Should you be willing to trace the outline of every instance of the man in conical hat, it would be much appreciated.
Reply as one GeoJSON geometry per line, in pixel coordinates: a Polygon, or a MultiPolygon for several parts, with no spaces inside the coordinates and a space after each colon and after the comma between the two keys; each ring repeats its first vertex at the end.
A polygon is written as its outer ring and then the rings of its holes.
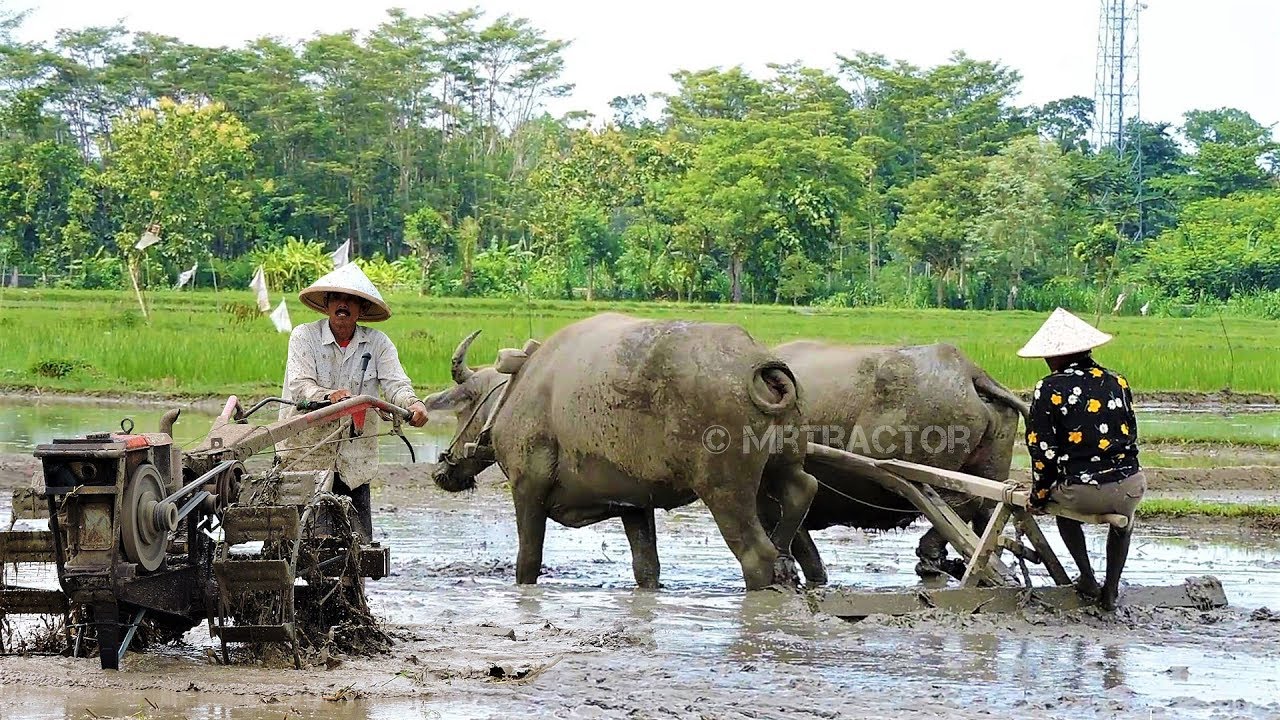
{"type": "Polygon", "coordinates": [[[1138,461],[1137,424],[1132,405],[1132,393],[1126,378],[1096,363],[1090,351],[1113,338],[1059,307],[1018,353],[1020,357],[1043,358],[1052,373],[1035,385],[1026,440],[1032,463],[1033,486],[1031,496],[1033,508],[1042,510],[1051,503],[1084,514],[1122,514],[1131,518],[1127,528],[1110,527],[1106,550],[1106,578],[1100,589],[1088,557],[1082,523],[1057,516],[1058,530],[1080,570],[1076,588],[1084,595],[1097,598],[1103,608],[1110,611],[1116,607],[1120,577],[1127,558],[1135,510],[1147,487],[1138,461]]]}
{"type": "MultiPolygon", "coordinates": [[[[391,403],[409,409],[413,415],[410,424],[419,427],[427,423],[427,410],[415,393],[410,380],[402,366],[395,346],[384,333],[361,324],[389,319],[391,310],[374,285],[355,263],[348,263],[319,279],[298,294],[302,303],[327,317],[295,327],[290,338],[283,397],[293,401],[339,401],[358,393],[381,395],[391,403]],[[364,355],[370,356],[366,367],[364,355]]],[[[377,412],[368,411],[361,436],[320,446],[292,469],[336,469],[335,492],[349,494],[360,518],[360,531],[366,540],[372,539],[371,507],[369,482],[377,473],[377,412]]],[[[309,430],[281,443],[284,458],[298,457],[335,430],[332,424],[309,430]]],[[[293,406],[283,406],[281,419],[298,413],[293,406]]]]}

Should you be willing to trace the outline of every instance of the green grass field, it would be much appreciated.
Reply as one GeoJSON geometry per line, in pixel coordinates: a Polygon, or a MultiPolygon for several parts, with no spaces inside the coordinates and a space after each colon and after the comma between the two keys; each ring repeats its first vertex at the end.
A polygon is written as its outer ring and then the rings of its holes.
{"type": "Polygon", "coordinates": [[[1209,517],[1226,518],[1257,518],[1280,519],[1280,505],[1266,504],[1209,502],[1189,499],[1148,499],[1140,502],[1136,513],[1138,517],[1153,518],[1209,517]]]}
{"type": "MultiPolygon", "coordinates": [[[[0,297],[0,386],[97,393],[152,392],[186,396],[275,394],[280,388],[288,335],[276,332],[265,315],[238,321],[229,305],[252,306],[250,292],[149,292],[150,321],[143,321],[132,293],[64,290],[2,289],[0,297]]],[[[436,389],[449,383],[449,356],[460,339],[475,328],[485,331],[472,347],[472,364],[491,363],[498,347],[520,346],[528,337],[543,339],[562,326],[601,311],[619,311],[644,317],[738,323],[769,345],[800,338],[820,338],[838,342],[900,344],[947,342],[957,345],[997,379],[1015,389],[1028,389],[1045,371],[1041,361],[1019,359],[1014,353],[1047,316],[1043,313],[868,309],[835,309],[654,303],[602,303],[436,298],[392,294],[388,299],[395,317],[379,326],[396,342],[407,371],[422,390],[436,389]]],[[[1224,330],[1217,320],[1103,317],[1100,326],[1118,338],[1095,353],[1102,363],[1125,373],[1138,393],[1160,391],[1217,391],[1227,387],[1239,392],[1280,394],[1280,321],[1228,319],[1224,330]]],[[[295,325],[319,318],[290,295],[287,303],[295,325]]]]}

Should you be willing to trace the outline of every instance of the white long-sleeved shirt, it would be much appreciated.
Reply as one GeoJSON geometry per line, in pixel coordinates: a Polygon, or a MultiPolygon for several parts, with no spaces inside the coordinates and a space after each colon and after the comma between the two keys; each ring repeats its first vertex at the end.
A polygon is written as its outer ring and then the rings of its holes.
{"type": "MultiPolygon", "coordinates": [[[[411,383],[399,360],[397,350],[386,334],[378,330],[358,325],[351,341],[345,349],[339,346],[333,335],[327,318],[297,326],[291,333],[282,397],[291,400],[321,401],[325,395],[344,388],[355,395],[361,392],[361,358],[367,351],[372,357],[364,375],[363,394],[380,395],[389,402],[406,408],[418,400],[411,383]]],[[[362,437],[349,438],[350,418],[342,419],[342,441],[322,446],[290,470],[335,469],[348,487],[354,489],[369,482],[377,473],[377,445],[378,415],[376,411],[368,411],[362,437]]],[[[330,423],[301,433],[278,444],[278,451],[287,464],[338,428],[338,423],[330,423]]],[[[279,416],[282,420],[300,413],[291,406],[282,406],[279,416]]]]}

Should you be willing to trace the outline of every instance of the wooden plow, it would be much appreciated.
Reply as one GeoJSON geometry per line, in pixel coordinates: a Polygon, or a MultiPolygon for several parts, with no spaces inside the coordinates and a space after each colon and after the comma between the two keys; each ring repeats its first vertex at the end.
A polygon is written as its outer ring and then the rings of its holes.
{"type": "MultiPolygon", "coordinates": [[[[1016,485],[900,460],[879,460],[810,442],[808,458],[871,480],[911,502],[967,562],[959,587],[936,589],[920,588],[872,591],[829,589],[812,595],[816,610],[844,618],[859,619],[872,614],[898,615],[934,608],[960,613],[1009,612],[1034,603],[1054,610],[1070,610],[1094,604],[1076,593],[1072,580],[1028,508],[1030,494],[1016,485]],[[981,537],[965,523],[939,494],[938,489],[954,491],[997,503],[981,537]],[[1001,557],[1004,550],[1022,561],[1042,566],[1055,584],[1029,587],[1029,573],[1022,582],[1001,557]],[[1011,522],[1030,545],[1019,538],[1004,534],[1011,522]]],[[[1198,577],[1176,586],[1125,586],[1120,599],[1120,606],[1216,608],[1227,606],[1226,594],[1216,577],[1198,577]]],[[[1090,524],[1104,524],[1124,529],[1130,520],[1124,515],[1082,515],[1051,504],[1046,513],[1090,524]]]]}

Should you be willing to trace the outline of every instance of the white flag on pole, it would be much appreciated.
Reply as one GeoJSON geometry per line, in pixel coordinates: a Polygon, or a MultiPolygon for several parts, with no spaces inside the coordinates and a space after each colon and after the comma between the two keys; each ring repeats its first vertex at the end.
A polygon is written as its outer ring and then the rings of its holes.
{"type": "Polygon", "coordinates": [[[1150,302],[1148,301],[1140,308],[1140,312],[1142,316],[1147,316],[1150,308],[1150,302]]]}
{"type": "Polygon", "coordinates": [[[259,266],[250,284],[250,288],[256,291],[257,301],[260,312],[268,312],[271,308],[263,267],[259,266]]]}
{"type": "Polygon", "coordinates": [[[281,302],[274,311],[271,312],[270,317],[278,332],[290,332],[293,328],[285,301],[282,297],[281,302]]]}
{"type": "Polygon", "coordinates": [[[1121,292],[1118,297],[1113,308],[1113,314],[1117,313],[1120,309],[1124,302],[1127,297],[1127,293],[1121,292]]]}
{"type": "Polygon", "coordinates": [[[335,251],[331,255],[335,269],[342,267],[349,262],[350,238],[335,251]]]}
{"type": "Polygon", "coordinates": [[[190,270],[181,272],[174,289],[180,289],[193,280],[196,274],[198,266],[198,261],[196,261],[190,270]]]}
{"type": "Polygon", "coordinates": [[[135,245],[135,249],[141,251],[146,249],[160,242],[161,238],[159,237],[160,229],[159,225],[154,224],[147,227],[141,235],[139,240],[135,245]]]}

